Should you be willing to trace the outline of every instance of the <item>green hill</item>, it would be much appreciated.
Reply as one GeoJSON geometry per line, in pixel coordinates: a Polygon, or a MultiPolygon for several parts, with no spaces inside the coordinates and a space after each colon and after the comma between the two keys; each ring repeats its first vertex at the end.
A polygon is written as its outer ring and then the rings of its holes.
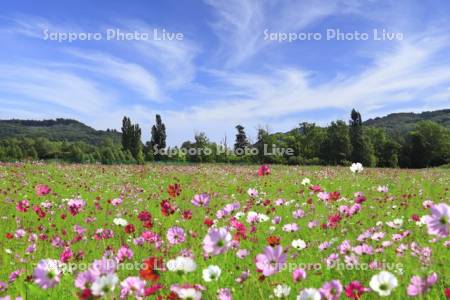
{"type": "Polygon", "coordinates": [[[423,120],[427,120],[435,122],[449,129],[450,129],[450,109],[442,109],[444,110],[428,111],[420,113],[393,113],[383,117],[378,117],[373,119],[369,119],[364,122],[364,125],[376,127],[383,128],[390,134],[395,136],[398,135],[402,135],[412,130],[414,130],[416,123],[423,120]]]}
{"type": "Polygon", "coordinates": [[[102,130],[96,130],[80,122],[75,120],[59,118],[55,120],[44,120],[40,121],[32,120],[18,120],[14,119],[10,120],[0,120],[0,139],[13,138],[23,138],[21,137],[34,138],[43,137],[53,141],[70,141],[68,142],[82,141],[88,144],[94,145],[98,145],[106,138],[110,138],[115,143],[120,143],[121,138],[121,134],[114,130],[100,131],[102,130]]]}

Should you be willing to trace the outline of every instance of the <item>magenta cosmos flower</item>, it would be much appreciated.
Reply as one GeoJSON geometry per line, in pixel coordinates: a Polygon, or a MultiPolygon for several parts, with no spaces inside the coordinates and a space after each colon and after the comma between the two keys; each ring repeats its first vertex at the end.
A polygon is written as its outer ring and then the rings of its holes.
{"type": "Polygon", "coordinates": [[[264,253],[256,255],[256,266],[258,270],[262,271],[264,276],[269,276],[278,272],[284,267],[286,260],[287,255],[283,253],[283,249],[282,246],[272,247],[269,246],[264,249],[264,253]]]}
{"type": "Polygon", "coordinates": [[[184,230],[180,227],[173,227],[169,229],[167,233],[167,238],[170,244],[174,244],[172,245],[183,243],[185,240],[185,235],[184,230]]]}
{"type": "Polygon", "coordinates": [[[203,249],[206,255],[217,255],[225,252],[231,247],[232,241],[232,237],[226,228],[214,228],[209,230],[203,241],[203,249]]]}
{"type": "Polygon", "coordinates": [[[30,208],[30,204],[28,200],[21,200],[21,202],[20,200],[16,206],[16,210],[20,212],[28,212],[26,211],[30,208]]]}
{"type": "Polygon", "coordinates": [[[54,286],[59,283],[62,273],[60,262],[56,260],[52,259],[42,259],[38,264],[36,268],[34,269],[33,276],[35,283],[44,289],[52,288],[54,286]]]}
{"type": "Polygon", "coordinates": [[[208,194],[204,193],[200,194],[196,194],[192,200],[191,199],[191,203],[195,205],[196,206],[202,206],[200,207],[208,206],[210,201],[210,197],[208,194]]]}
{"type": "Polygon", "coordinates": [[[441,204],[434,205],[430,207],[431,216],[426,216],[425,220],[428,228],[428,233],[432,235],[437,235],[441,237],[446,237],[449,235],[450,219],[450,207],[444,203],[439,203],[441,204]]]}
{"type": "Polygon", "coordinates": [[[44,196],[50,193],[51,191],[50,187],[49,187],[46,185],[42,184],[38,184],[35,188],[36,194],[39,196],[44,196]]]}

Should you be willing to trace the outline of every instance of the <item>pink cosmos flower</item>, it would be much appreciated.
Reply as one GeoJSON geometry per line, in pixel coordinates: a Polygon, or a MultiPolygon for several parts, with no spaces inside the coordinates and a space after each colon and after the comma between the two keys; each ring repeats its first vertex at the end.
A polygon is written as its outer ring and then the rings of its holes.
{"type": "Polygon", "coordinates": [[[322,298],[329,300],[336,300],[340,299],[340,295],[342,294],[343,288],[342,283],[338,280],[333,280],[322,284],[324,285],[320,288],[320,292],[322,296],[322,298]]]}
{"type": "Polygon", "coordinates": [[[424,200],[422,204],[423,206],[423,207],[427,209],[432,207],[434,204],[435,203],[431,200],[425,200],[425,202],[424,200]]]}
{"type": "Polygon", "coordinates": [[[253,198],[258,196],[258,192],[257,190],[253,188],[249,188],[247,192],[248,195],[253,198]]]}
{"type": "Polygon", "coordinates": [[[328,201],[330,198],[330,194],[326,192],[319,192],[317,196],[318,196],[318,198],[324,201],[328,201]]]}
{"type": "Polygon", "coordinates": [[[297,219],[304,217],[305,213],[302,209],[298,209],[293,212],[293,216],[296,220],[297,219]]]}
{"type": "Polygon", "coordinates": [[[242,283],[247,280],[250,274],[250,271],[248,270],[244,271],[234,280],[238,283],[242,283]]]}
{"type": "Polygon", "coordinates": [[[436,273],[433,273],[424,279],[418,276],[413,276],[409,285],[407,289],[407,294],[410,296],[417,296],[423,294],[425,294],[437,281],[438,277],[436,273]]]}
{"type": "Polygon", "coordinates": [[[284,204],[285,202],[285,200],[283,199],[278,199],[275,201],[275,205],[278,206],[280,206],[284,204]]]}
{"type": "Polygon", "coordinates": [[[289,232],[295,232],[299,230],[299,228],[297,224],[295,223],[291,223],[293,224],[288,224],[284,225],[282,229],[284,230],[282,231],[289,232]]]}
{"type": "Polygon", "coordinates": [[[38,264],[33,273],[34,282],[42,288],[45,289],[51,288],[60,282],[62,272],[59,261],[51,259],[42,259],[38,264]]]}
{"type": "Polygon", "coordinates": [[[232,295],[230,289],[226,288],[222,288],[218,290],[217,296],[218,300],[232,300],[232,295]]]}
{"type": "Polygon", "coordinates": [[[38,184],[35,188],[36,194],[39,196],[44,196],[50,193],[51,191],[50,187],[46,185],[42,184],[38,184]]]}
{"type": "Polygon", "coordinates": [[[126,246],[121,246],[123,247],[120,247],[117,254],[117,258],[118,262],[122,262],[126,260],[127,259],[132,259],[134,254],[132,250],[126,246]]]}
{"type": "Polygon", "coordinates": [[[294,282],[298,282],[302,280],[306,279],[307,275],[305,270],[301,268],[297,268],[299,269],[295,269],[292,273],[292,277],[294,282]]]}
{"type": "Polygon", "coordinates": [[[84,289],[89,288],[92,283],[97,279],[98,275],[97,273],[90,270],[87,271],[79,273],[78,274],[75,280],[75,286],[78,288],[83,290],[84,289]]]}
{"type": "Polygon", "coordinates": [[[185,234],[183,228],[175,226],[169,229],[166,236],[169,243],[173,245],[183,243],[185,240],[185,234]]]}
{"type": "Polygon", "coordinates": [[[79,198],[75,198],[77,199],[73,199],[69,200],[67,204],[68,204],[69,210],[73,217],[74,216],[76,215],[85,207],[86,203],[83,199],[79,198]]]}
{"type": "Polygon", "coordinates": [[[328,267],[331,267],[335,265],[335,262],[339,260],[339,255],[337,253],[333,253],[329,255],[325,260],[326,263],[328,267]]]}
{"type": "Polygon", "coordinates": [[[265,248],[264,253],[256,255],[256,266],[259,271],[262,271],[263,275],[267,277],[280,271],[284,266],[286,261],[287,255],[283,253],[283,249],[282,246],[271,247],[269,246],[265,248]]]}
{"type": "Polygon", "coordinates": [[[242,259],[249,255],[250,254],[248,250],[244,249],[240,249],[236,252],[236,256],[241,259],[242,259]]]}
{"type": "Polygon", "coordinates": [[[425,221],[427,225],[428,229],[428,233],[432,235],[436,235],[440,237],[446,237],[449,235],[450,221],[450,206],[444,203],[439,203],[441,204],[434,205],[430,207],[431,217],[430,215],[426,216],[425,221]]]}
{"type": "Polygon", "coordinates": [[[208,194],[204,193],[200,194],[196,194],[192,200],[191,199],[191,203],[195,205],[196,206],[204,207],[209,205],[210,200],[210,196],[208,194]]]}
{"type": "Polygon", "coordinates": [[[133,296],[137,299],[143,298],[145,293],[145,288],[146,282],[138,277],[127,277],[127,278],[123,280],[120,284],[121,288],[120,295],[120,299],[126,299],[129,297],[133,296]]]}
{"type": "Polygon", "coordinates": [[[26,232],[24,229],[17,229],[15,233],[15,238],[19,239],[25,236],[26,232]]]}
{"type": "Polygon", "coordinates": [[[120,205],[123,201],[123,199],[121,198],[116,198],[112,200],[111,199],[111,204],[116,207],[120,205]]]}
{"type": "Polygon", "coordinates": [[[208,232],[203,241],[203,249],[206,255],[217,255],[225,252],[231,247],[232,237],[226,228],[211,228],[208,232]]]}
{"type": "Polygon", "coordinates": [[[331,243],[326,241],[324,242],[319,245],[319,249],[322,251],[330,247],[331,245],[331,243]]]}
{"type": "Polygon", "coordinates": [[[16,210],[20,212],[28,212],[26,211],[30,208],[30,204],[28,200],[21,200],[21,202],[20,200],[16,206],[16,210]]]}
{"type": "Polygon", "coordinates": [[[318,226],[319,224],[320,223],[316,220],[312,220],[314,221],[310,221],[308,224],[308,228],[311,229],[318,226]]]}
{"type": "Polygon", "coordinates": [[[15,282],[18,277],[24,272],[26,271],[23,269],[18,269],[18,270],[11,272],[8,278],[9,283],[11,283],[15,282]]]}

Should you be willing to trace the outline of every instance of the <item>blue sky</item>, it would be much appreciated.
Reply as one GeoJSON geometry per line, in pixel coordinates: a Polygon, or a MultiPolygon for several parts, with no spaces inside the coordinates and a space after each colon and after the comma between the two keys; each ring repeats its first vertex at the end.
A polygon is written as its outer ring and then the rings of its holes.
{"type": "Polygon", "coordinates": [[[0,11],[0,118],[27,118],[38,119],[64,117],[77,119],[97,129],[120,128],[123,115],[129,116],[143,128],[143,140],[148,139],[155,113],[160,113],[167,127],[169,144],[178,145],[202,130],[214,141],[219,142],[227,135],[229,141],[234,138],[236,123],[245,126],[250,137],[254,139],[257,126],[267,126],[272,131],[287,131],[304,120],[324,125],[335,119],[348,119],[349,112],[354,106],[366,118],[384,115],[391,112],[431,110],[450,107],[450,1],[380,1],[358,0],[303,1],[277,0],[135,1],[23,1],[3,1],[0,11]],[[156,30],[184,34],[180,40],[132,40],[122,41],[105,39],[107,29],[118,29],[124,32],[152,33],[156,30]],[[101,40],[62,42],[45,39],[45,33],[101,33],[101,40]],[[265,33],[320,34],[322,38],[315,40],[278,41],[266,39],[265,33]],[[355,36],[355,32],[368,34],[368,40],[326,39],[327,29],[355,36]],[[373,29],[400,34],[402,38],[374,40],[373,29]]]}

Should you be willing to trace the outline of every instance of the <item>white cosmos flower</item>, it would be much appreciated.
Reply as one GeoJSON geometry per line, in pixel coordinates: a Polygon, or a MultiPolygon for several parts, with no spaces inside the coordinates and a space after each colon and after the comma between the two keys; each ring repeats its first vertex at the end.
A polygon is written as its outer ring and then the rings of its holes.
{"type": "Polygon", "coordinates": [[[238,219],[243,218],[241,217],[245,216],[245,213],[243,212],[238,212],[235,214],[235,218],[238,219]]]}
{"type": "Polygon", "coordinates": [[[217,281],[221,274],[221,268],[215,265],[211,265],[209,266],[203,270],[202,275],[203,273],[203,280],[207,282],[212,282],[210,281],[216,280],[217,281]]]}
{"type": "Polygon", "coordinates": [[[192,272],[196,270],[197,266],[194,260],[188,257],[179,256],[175,259],[169,260],[167,263],[167,267],[169,271],[175,272],[186,273],[192,272]]]}
{"type": "Polygon", "coordinates": [[[398,218],[391,221],[386,222],[386,223],[389,227],[397,229],[401,227],[402,227],[403,223],[403,219],[399,218],[398,218]]]}
{"type": "Polygon", "coordinates": [[[109,273],[109,274],[102,276],[98,277],[93,283],[91,288],[93,295],[99,296],[103,296],[114,290],[119,280],[118,276],[114,273],[109,273]]]}
{"type": "Polygon", "coordinates": [[[362,164],[358,162],[356,163],[352,163],[352,165],[350,167],[351,172],[355,173],[359,173],[363,171],[363,169],[364,169],[362,164]]]}
{"type": "Polygon", "coordinates": [[[386,271],[381,271],[379,274],[372,276],[369,285],[373,291],[377,292],[379,296],[383,296],[382,297],[390,295],[392,290],[396,288],[398,286],[398,282],[396,277],[391,273],[386,271]]]}
{"type": "Polygon", "coordinates": [[[306,244],[304,240],[300,239],[296,239],[298,240],[293,240],[291,244],[292,246],[293,247],[298,250],[302,250],[302,249],[306,248],[306,244]]]}
{"type": "Polygon", "coordinates": [[[269,220],[270,219],[267,215],[260,213],[258,215],[259,222],[265,222],[269,220]]]}
{"type": "Polygon", "coordinates": [[[297,297],[296,299],[299,300],[321,300],[321,295],[319,291],[317,289],[313,288],[305,288],[307,289],[303,289],[297,297]]]}
{"type": "Polygon", "coordinates": [[[195,299],[193,300],[201,299],[202,296],[201,291],[199,291],[193,288],[183,288],[179,290],[178,294],[177,294],[179,298],[184,299],[195,299]]]}
{"type": "Polygon", "coordinates": [[[277,298],[281,298],[286,297],[290,294],[291,289],[288,285],[284,284],[278,284],[274,289],[274,294],[277,298]]]}
{"type": "Polygon", "coordinates": [[[305,186],[310,184],[311,182],[309,178],[304,178],[301,183],[301,184],[305,186]]]}
{"type": "Polygon", "coordinates": [[[126,220],[122,218],[114,218],[113,221],[114,224],[120,226],[124,227],[128,225],[128,224],[127,220],[126,220]]]}

